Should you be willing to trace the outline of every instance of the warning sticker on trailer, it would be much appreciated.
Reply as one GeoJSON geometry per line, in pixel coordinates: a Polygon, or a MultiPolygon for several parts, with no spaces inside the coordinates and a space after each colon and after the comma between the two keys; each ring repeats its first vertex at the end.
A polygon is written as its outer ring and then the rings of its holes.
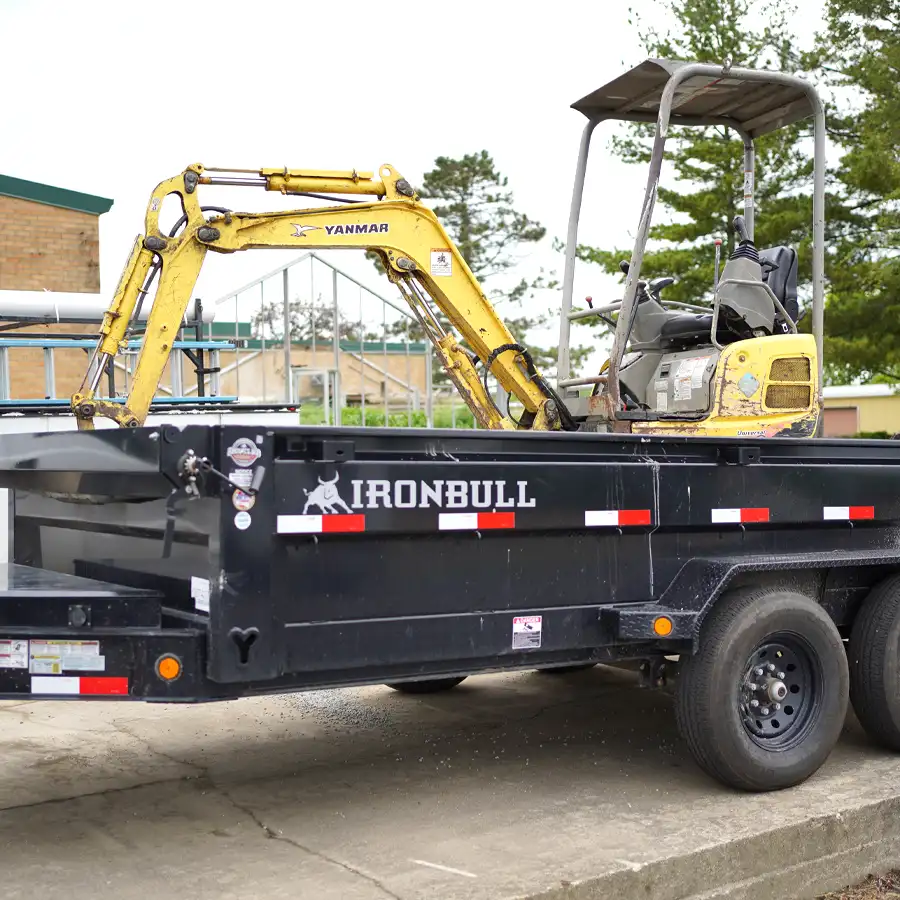
{"type": "Polygon", "coordinates": [[[253,475],[253,471],[249,469],[237,469],[239,470],[234,470],[229,473],[229,480],[234,484],[241,488],[249,488],[251,484],[253,475]]]}
{"type": "Polygon", "coordinates": [[[210,613],[210,584],[209,579],[191,576],[191,596],[194,602],[195,608],[200,611],[210,613]]]}
{"type": "Polygon", "coordinates": [[[542,616],[521,616],[513,618],[512,649],[536,649],[541,647],[542,621],[542,616]]]}
{"type": "Polygon", "coordinates": [[[100,641],[92,641],[30,640],[29,667],[30,674],[53,675],[61,674],[65,671],[105,671],[105,656],[100,655],[100,641]]]}
{"type": "Polygon", "coordinates": [[[7,668],[28,669],[28,662],[29,640],[0,640],[0,669],[7,668]]]}

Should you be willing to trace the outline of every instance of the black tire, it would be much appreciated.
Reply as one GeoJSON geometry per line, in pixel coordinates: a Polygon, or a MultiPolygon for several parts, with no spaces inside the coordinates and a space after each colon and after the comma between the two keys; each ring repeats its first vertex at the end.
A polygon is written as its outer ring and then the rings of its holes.
{"type": "Polygon", "coordinates": [[[835,624],[819,604],[807,597],[787,589],[739,589],[720,599],[702,624],[699,654],[684,659],[676,689],[677,726],[700,767],[729,786],[750,791],[776,790],[796,785],[812,775],[825,761],[837,741],[844,724],[849,693],[847,656],[835,624]],[[768,672],[769,662],[792,670],[768,672]],[[772,693],[782,701],[776,713],[772,693]],[[752,681],[763,671],[760,683],[752,681]]]}
{"type": "Polygon", "coordinates": [[[880,744],[892,750],[900,751],[900,697],[896,694],[900,676],[900,575],[894,575],[877,584],[868,594],[856,616],[851,632],[848,651],[850,679],[850,697],[856,715],[867,734],[880,744]]]}
{"type": "Polygon", "coordinates": [[[441,678],[417,681],[409,681],[387,684],[387,686],[401,693],[414,694],[428,694],[441,692],[449,690],[455,687],[465,680],[466,676],[454,677],[441,678]]]}
{"type": "Polygon", "coordinates": [[[536,669],[535,671],[541,674],[552,675],[562,675],[587,670],[596,667],[597,663],[591,662],[589,663],[583,663],[567,665],[557,667],[543,668],[536,669]]]}

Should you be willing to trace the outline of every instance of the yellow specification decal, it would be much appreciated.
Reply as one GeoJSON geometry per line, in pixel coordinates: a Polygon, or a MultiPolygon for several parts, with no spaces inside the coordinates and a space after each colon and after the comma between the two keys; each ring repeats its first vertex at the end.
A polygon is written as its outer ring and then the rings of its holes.
{"type": "Polygon", "coordinates": [[[58,675],[68,671],[105,671],[105,656],[100,654],[100,641],[35,640],[31,639],[30,647],[29,670],[31,674],[48,675],[58,675]]]}

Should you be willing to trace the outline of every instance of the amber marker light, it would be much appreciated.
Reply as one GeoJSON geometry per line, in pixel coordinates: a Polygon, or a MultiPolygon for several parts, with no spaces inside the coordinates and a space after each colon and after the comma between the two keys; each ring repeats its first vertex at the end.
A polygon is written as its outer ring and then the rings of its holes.
{"type": "Polygon", "coordinates": [[[174,681],[179,677],[182,671],[182,665],[180,661],[177,657],[170,655],[164,655],[158,659],[156,666],[156,670],[158,677],[165,681],[174,681]]]}
{"type": "Polygon", "coordinates": [[[656,635],[662,637],[669,636],[673,630],[673,623],[671,619],[664,616],[660,616],[653,621],[653,629],[656,635]]]}

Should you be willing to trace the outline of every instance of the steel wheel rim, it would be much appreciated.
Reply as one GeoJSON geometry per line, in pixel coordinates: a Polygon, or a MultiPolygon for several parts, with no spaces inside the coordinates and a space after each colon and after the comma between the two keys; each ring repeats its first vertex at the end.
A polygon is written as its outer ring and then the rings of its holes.
{"type": "Polygon", "coordinates": [[[805,738],[817,719],[820,711],[823,691],[823,676],[821,659],[808,641],[798,634],[783,632],[770,635],[757,645],[747,659],[738,686],[738,711],[745,732],[756,745],[766,750],[783,751],[795,746],[805,738]]]}

